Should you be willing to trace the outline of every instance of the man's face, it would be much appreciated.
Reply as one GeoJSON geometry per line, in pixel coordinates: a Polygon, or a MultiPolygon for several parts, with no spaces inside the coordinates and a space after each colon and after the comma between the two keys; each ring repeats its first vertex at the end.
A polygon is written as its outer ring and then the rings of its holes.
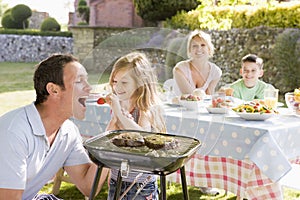
{"type": "Polygon", "coordinates": [[[245,85],[249,88],[254,87],[259,78],[262,77],[263,73],[263,72],[257,64],[253,62],[244,62],[240,71],[241,76],[242,75],[245,85]]]}
{"type": "Polygon", "coordinates": [[[63,76],[64,81],[65,89],[63,92],[62,102],[65,107],[67,113],[77,119],[83,119],[85,116],[86,107],[85,104],[86,98],[88,97],[91,90],[92,89],[87,80],[88,79],[86,70],[85,69],[79,62],[71,62],[67,64],[66,65],[64,69],[64,78],[63,76]]]}

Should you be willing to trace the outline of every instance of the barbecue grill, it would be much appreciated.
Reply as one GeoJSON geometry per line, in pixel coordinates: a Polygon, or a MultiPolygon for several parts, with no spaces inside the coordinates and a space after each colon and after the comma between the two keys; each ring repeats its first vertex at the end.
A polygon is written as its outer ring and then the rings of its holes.
{"type": "Polygon", "coordinates": [[[121,187],[122,177],[129,173],[129,169],[132,171],[153,174],[159,175],[161,180],[160,185],[160,199],[165,200],[166,198],[166,175],[174,172],[180,169],[184,199],[189,200],[187,189],[184,165],[197,151],[201,145],[200,141],[194,138],[184,136],[180,136],[168,134],[131,130],[118,130],[116,131],[108,131],[89,139],[84,142],[84,146],[87,150],[92,161],[98,165],[98,169],[96,173],[93,185],[93,188],[90,195],[90,199],[94,199],[95,194],[101,173],[103,167],[119,169],[116,192],[114,198],[115,200],[119,199],[121,187]],[[165,136],[173,139],[177,142],[178,146],[171,148],[153,149],[145,147],[119,147],[112,143],[112,138],[120,134],[133,132],[138,133],[145,137],[152,135],[158,136],[165,136]]]}

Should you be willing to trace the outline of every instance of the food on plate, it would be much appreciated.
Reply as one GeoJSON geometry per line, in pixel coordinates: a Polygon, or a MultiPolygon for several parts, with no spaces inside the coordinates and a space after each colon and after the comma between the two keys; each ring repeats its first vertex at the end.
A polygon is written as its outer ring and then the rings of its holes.
{"type": "Polygon", "coordinates": [[[140,147],[145,145],[145,142],[143,137],[140,133],[132,132],[126,132],[113,137],[111,141],[112,141],[112,143],[119,147],[140,147]]]}
{"type": "Polygon", "coordinates": [[[205,99],[204,98],[206,95],[205,91],[201,89],[197,88],[198,89],[195,89],[192,93],[193,96],[200,97],[201,99],[205,99]]]}
{"type": "Polygon", "coordinates": [[[262,113],[260,114],[267,113],[277,113],[279,112],[273,109],[270,109],[264,105],[257,102],[252,101],[247,103],[239,105],[239,106],[232,108],[232,110],[236,112],[251,113],[262,113]]]}
{"type": "Polygon", "coordinates": [[[196,96],[192,94],[183,94],[182,96],[181,94],[180,100],[193,101],[200,101],[204,99],[198,96],[196,96]]]}
{"type": "Polygon", "coordinates": [[[172,104],[179,104],[179,98],[177,97],[173,97],[172,100],[172,104]]]}
{"type": "Polygon", "coordinates": [[[119,147],[143,147],[145,146],[151,149],[156,149],[154,150],[163,149],[167,150],[171,149],[175,149],[178,145],[178,141],[173,137],[160,135],[155,134],[151,135],[143,136],[139,133],[135,132],[127,132],[114,136],[111,140],[111,142],[115,145],[119,147]]]}
{"type": "Polygon", "coordinates": [[[166,136],[160,135],[149,135],[144,137],[145,143],[146,146],[152,149],[161,149],[163,148],[167,150],[168,149],[173,149],[177,147],[178,145],[178,141],[173,137],[166,136]]]}
{"type": "MultiPolygon", "coordinates": [[[[287,107],[291,110],[295,112],[295,111],[299,109],[300,102],[298,102],[296,101],[296,97],[295,92],[288,92],[286,93],[285,94],[285,100],[287,107]]],[[[296,92],[297,94],[297,91],[296,92]]]]}
{"type": "Polygon", "coordinates": [[[300,105],[296,111],[296,114],[299,115],[300,115],[300,105]]]}
{"type": "Polygon", "coordinates": [[[214,108],[228,108],[233,106],[233,103],[230,99],[226,99],[221,97],[217,97],[212,99],[212,103],[211,107],[214,108]]]}
{"type": "Polygon", "coordinates": [[[300,103],[300,88],[298,88],[294,90],[294,96],[295,102],[300,103]]]}

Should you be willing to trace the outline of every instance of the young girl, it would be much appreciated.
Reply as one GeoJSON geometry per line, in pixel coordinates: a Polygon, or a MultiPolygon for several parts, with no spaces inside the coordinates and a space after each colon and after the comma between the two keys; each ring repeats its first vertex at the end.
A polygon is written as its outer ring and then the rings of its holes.
{"type": "MultiPolygon", "coordinates": [[[[143,53],[134,52],[126,55],[118,59],[114,65],[110,76],[109,83],[112,88],[113,94],[108,96],[108,103],[110,104],[112,112],[112,117],[107,127],[107,130],[129,129],[158,132],[165,132],[166,130],[162,111],[157,101],[159,98],[157,94],[157,79],[149,61],[143,53]]],[[[137,179],[137,183],[134,185],[123,199],[131,200],[135,196],[139,186],[147,179],[149,182],[135,199],[137,200],[152,199],[158,199],[158,190],[155,175],[144,174],[137,179]]],[[[116,189],[116,183],[118,172],[116,169],[111,169],[111,175],[109,193],[108,199],[113,199],[116,189]]],[[[139,173],[131,172],[127,178],[122,177],[122,185],[121,194],[130,186],[139,173]]]]}

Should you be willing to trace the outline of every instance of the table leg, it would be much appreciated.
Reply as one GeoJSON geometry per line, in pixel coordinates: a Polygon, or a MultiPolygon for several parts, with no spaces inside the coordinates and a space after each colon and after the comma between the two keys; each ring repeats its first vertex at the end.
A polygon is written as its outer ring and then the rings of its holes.
{"type": "Polygon", "coordinates": [[[98,166],[94,180],[91,192],[90,191],[90,195],[89,200],[93,200],[94,198],[98,187],[99,181],[101,174],[103,166],[104,165],[98,165],[98,166]]]}
{"type": "Polygon", "coordinates": [[[166,179],[165,175],[160,175],[160,200],[166,200],[166,179]]]}
{"type": "Polygon", "coordinates": [[[116,190],[114,196],[114,200],[118,200],[119,199],[122,185],[122,181],[121,172],[119,169],[117,180],[117,185],[116,190]]]}
{"type": "Polygon", "coordinates": [[[180,169],[181,179],[182,183],[182,187],[184,198],[185,200],[189,200],[189,196],[187,188],[186,176],[185,172],[185,168],[183,165],[180,169]]]}

